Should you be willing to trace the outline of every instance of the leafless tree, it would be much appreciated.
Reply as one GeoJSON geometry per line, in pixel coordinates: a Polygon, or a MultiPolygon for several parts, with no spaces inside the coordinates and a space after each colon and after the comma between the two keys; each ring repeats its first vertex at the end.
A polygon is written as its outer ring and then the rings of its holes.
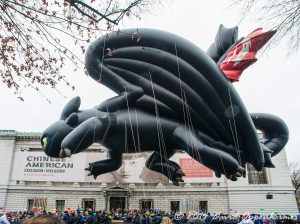
{"type": "Polygon", "coordinates": [[[299,210],[300,208],[300,162],[293,162],[289,164],[290,173],[291,177],[292,183],[295,189],[295,194],[299,210]]]}
{"type": "Polygon", "coordinates": [[[300,40],[300,4],[299,0],[280,0],[282,1],[274,0],[232,0],[234,6],[238,5],[242,7],[242,18],[249,16],[253,17],[262,23],[266,28],[277,29],[277,32],[273,39],[272,44],[277,43],[284,38],[288,38],[286,39],[289,40],[289,53],[297,52],[299,48],[300,40]]]}
{"type": "Polygon", "coordinates": [[[296,192],[299,190],[300,190],[300,163],[298,162],[293,162],[289,164],[289,168],[291,177],[292,183],[295,189],[295,193],[296,192]]]}
{"type": "Polygon", "coordinates": [[[66,76],[60,73],[61,69],[65,66],[68,60],[72,62],[75,70],[83,64],[80,54],[84,53],[86,46],[92,40],[100,36],[102,31],[116,30],[116,36],[118,33],[115,26],[126,16],[133,16],[140,17],[142,11],[146,10],[156,1],[146,0],[38,0],[0,0],[0,73],[2,81],[7,87],[12,88],[15,94],[19,94],[19,98],[23,100],[20,91],[23,87],[29,86],[40,92],[39,87],[46,85],[56,88],[57,84],[62,82],[74,89],[74,86],[67,81],[66,76]],[[77,48],[70,47],[69,41],[73,42],[77,48]]]}

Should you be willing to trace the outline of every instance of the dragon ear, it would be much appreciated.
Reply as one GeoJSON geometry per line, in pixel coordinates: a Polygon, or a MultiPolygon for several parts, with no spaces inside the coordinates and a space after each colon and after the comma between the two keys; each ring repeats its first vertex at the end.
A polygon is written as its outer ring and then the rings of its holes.
{"type": "Polygon", "coordinates": [[[74,113],[72,113],[66,120],[66,122],[69,126],[74,127],[75,127],[78,121],[78,114],[74,113]]]}
{"type": "Polygon", "coordinates": [[[217,63],[222,57],[231,47],[233,45],[237,42],[238,36],[238,27],[236,26],[232,28],[227,28],[223,25],[221,24],[215,37],[215,39],[214,41],[207,51],[208,56],[209,56],[217,63]]]}
{"type": "Polygon", "coordinates": [[[60,120],[64,120],[69,117],[72,113],[77,112],[80,106],[81,102],[80,97],[78,96],[73,98],[65,105],[65,106],[61,114],[60,120]]]}

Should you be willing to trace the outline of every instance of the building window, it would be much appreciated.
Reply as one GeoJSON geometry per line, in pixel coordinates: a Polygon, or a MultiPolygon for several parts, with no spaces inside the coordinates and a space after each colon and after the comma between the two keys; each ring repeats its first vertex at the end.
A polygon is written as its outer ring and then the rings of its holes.
{"type": "Polygon", "coordinates": [[[29,211],[35,210],[44,211],[42,210],[47,210],[47,199],[43,198],[35,198],[33,199],[28,199],[27,203],[27,207],[29,211]]]}
{"type": "Polygon", "coordinates": [[[170,210],[172,211],[176,211],[176,212],[180,210],[180,201],[170,201],[170,210]]]}
{"type": "Polygon", "coordinates": [[[266,171],[264,167],[262,170],[263,171],[257,171],[251,164],[247,164],[248,178],[249,185],[250,184],[268,184],[266,171]]]}
{"type": "Polygon", "coordinates": [[[199,201],[199,212],[207,212],[208,210],[208,201],[199,201]]]}
{"type": "Polygon", "coordinates": [[[85,210],[92,209],[94,212],[95,208],[95,200],[93,199],[83,199],[83,207],[85,210]]]}
{"type": "Polygon", "coordinates": [[[42,210],[47,210],[47,199],[43,198],[35,198],[34,202],[34,206],[38,208],[39,210],[44,211],[42,210]]]}
{"type": "Polygon", "coordinates": [[[28,211],[32,211],[32,209],[34,205],[34,199],[28,199],[27,204],[27,209],[28,211]]]}
{"type": "Polygon", "coordinates": [[[153,209],[153,200],[151,199],[147,199],[145,200],[141,200],[139,201],[140,207],[141,209],[145,210],[149,210],[153,209]]]}
{"type": "Polygon", "coordinates": [[[65,209],[65,200],[56,200],[56,211],[61,212],[63,212],[65,209]]]}
{"type": "Polygon", "coordinates": [[[109,198],[110,210],[114,210],[116,211],[118,209],[125,209],[126,207],[126,197],[111,197],[109,198]]]}

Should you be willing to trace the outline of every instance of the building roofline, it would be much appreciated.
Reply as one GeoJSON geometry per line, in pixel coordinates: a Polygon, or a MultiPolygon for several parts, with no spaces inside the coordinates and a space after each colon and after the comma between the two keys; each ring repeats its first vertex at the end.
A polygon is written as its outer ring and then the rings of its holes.
{"type": "Polygon", "coordinates": [[[14,136],[19,139],[39,139],[41,135],[41,132],[20,132],[13,130],[0,130],[0,136],[14,136]]]}

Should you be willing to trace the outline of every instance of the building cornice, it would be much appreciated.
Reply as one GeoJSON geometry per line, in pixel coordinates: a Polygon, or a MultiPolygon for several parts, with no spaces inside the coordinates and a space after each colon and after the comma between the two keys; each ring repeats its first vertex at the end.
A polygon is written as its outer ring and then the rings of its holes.
{"type": "Polygon", "coordinates": [[[0,137],[4,138],[9,137],[13,137],[17,139],[40,139],[41,133],[42,132],[20,132],[13,130],[0,130],[0,137]]]}

